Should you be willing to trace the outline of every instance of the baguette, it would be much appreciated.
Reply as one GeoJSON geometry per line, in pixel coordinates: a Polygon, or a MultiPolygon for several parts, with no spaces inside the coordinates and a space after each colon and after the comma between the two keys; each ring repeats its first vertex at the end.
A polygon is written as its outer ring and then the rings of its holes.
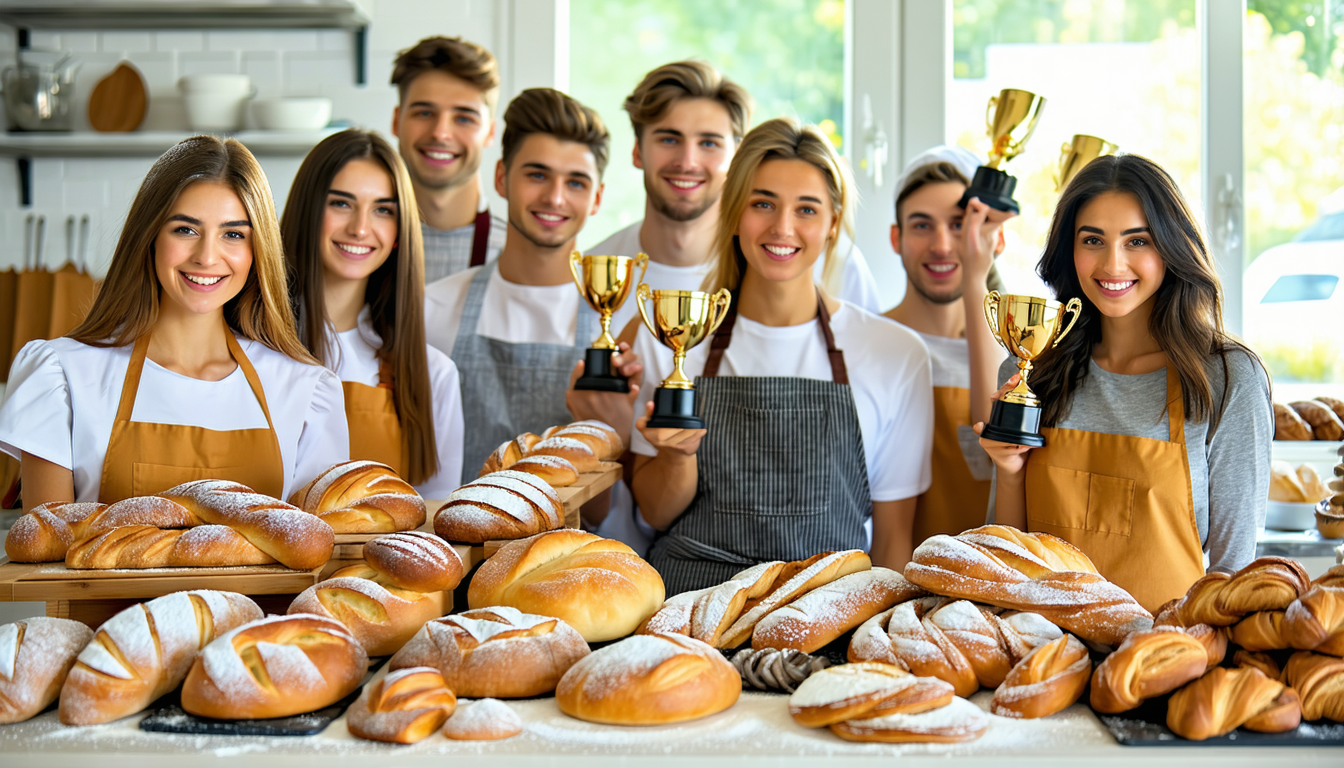
{"type": "Polygon", "coordinates": [[[374,461],[347,461],[330,467],[292,495],[290,503],[328,523],[336,533],[383,533],[413,530],[426,521],[426,509],[424,501],[417,492],[388,466],[374,461]]]}
{"type": "Polygon", "coordinates": [[[875,615],[893,606],[924,594],[923,590],[910,583],[898,572],[882,567],[847,575],[814,589],[788,604],[766,615],[755,626],[752,637],[752,647],[757,650],[765,648],[794,649],[810,653],[819,649],[875,615]]]}
{"type": "Polygon", "coordinates": [[[93,639],[93,632],[81,622],[58,618],[34,617],[0,626],[0,725],[23,721],[39,713],[56,700],[78,654],[93,639]]]}

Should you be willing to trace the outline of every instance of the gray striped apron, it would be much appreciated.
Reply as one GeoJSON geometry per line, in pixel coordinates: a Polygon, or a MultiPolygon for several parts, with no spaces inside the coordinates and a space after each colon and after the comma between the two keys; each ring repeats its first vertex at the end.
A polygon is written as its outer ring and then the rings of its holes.
{"type": "Polygon", "coordinates": [[[564,401],[575,361],[583,358],[585,348],[600,332],[598,314],[580,301],[574,346],[533,343],[511,343],[479,336],[476,332],[489,279],[497,271],[497,261],[493,261],[480,269],[470,282],[451,357],[459,370],[463,414],[465,420],[462,483],[474,480],[487,457],[502,443],[525,432],[539,433],[552,425],[568,423],[573,419],[564,401]]]}
{"type": "Polygon", "coordinates": [[[737,317],[736,298],[713,340],[704,371],[695,381],[698,405],[709,430],[697,453],[698,487],[692,503],[654,543],[647,559],[662,575],[668,595],[719,584],[741,570],[762,561],[803,559],[824,551],[867,549],[865,522],[872,512],[862,435],[842,351],[836,348],[827,307],[819,300],[818,320],[827,345],[833,381],[796,377],[717,377],[737,317]]]}

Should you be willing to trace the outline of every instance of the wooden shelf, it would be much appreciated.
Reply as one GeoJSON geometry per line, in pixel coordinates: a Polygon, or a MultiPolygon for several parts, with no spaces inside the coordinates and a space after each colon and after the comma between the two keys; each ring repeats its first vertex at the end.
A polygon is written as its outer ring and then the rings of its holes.
{"type": "Polygon", "coordinates": [[[21,28],[50,29],[156,29],[239,28],[360,28],[369,25],[370,14],[359,0],[192,0],[185,2],[174,0],[0,0],[0,22],[21,28]]]}
{"type": "MultiPolygon", "coordinates": [[[[109,158],[114,157],[157,157],[182,140],[204,132],[182,131],[152,131],[120,133],[79,132],[0,132],[0,157],[50,158],[55,157],[109,158]]],[[[318,131],[269,131],[253,130],[219,135],[232,137],[244,144],[256,156],[304,156],[314,145],[339,129],[325,129],[318,131]]]]}

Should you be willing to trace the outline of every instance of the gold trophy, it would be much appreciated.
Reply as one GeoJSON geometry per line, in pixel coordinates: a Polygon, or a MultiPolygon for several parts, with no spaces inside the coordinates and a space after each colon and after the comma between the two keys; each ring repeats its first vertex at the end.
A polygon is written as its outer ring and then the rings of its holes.
{"type": "Polygon", "coordinates": [[[1056,346],[1069,332],[1080,317],[1082,305],[1080,299],[1072,298],[1066,306],[1057,301],[1023,295],[1004,295],[991,290],[984,300],[985,317],[996,340],[1018,359],[1017,363],[1021,377],[1018,384],[1000,399],[994,401],[989,422],[985,426],[981,436],[996,441],[1036,447],[1043,446],[1046,442],[1040,432],[1041,402],[1026,383],[1034,360],[1056,346]],[[1064,313],[1072,313],[1074,318],[1061,330],[1064,313]]]}
{"type": "Polygon", "coordinates": [[[1081,134],[1077,134],[1062,146],[1058,168],[1055,176],[1056,192],[1061,193],[1077,173],[1098,157],[1114,154],[1118,149],[1117,145],[1095,136],[1081,134]]]}
{"type": "Polygon", "coordinates": [[[1011,196],[1018,180],[999,169],[1002,164],[1020,154],[1035,128],[1046,100],[1042,97],[1024,90],[1005,89],[989,100],[986,116],[988,131],[993,143],[987,164],[978,168],[972,181],[959,202],[960,207],[965,208],[972,197],[998,210],[1016,214],[1020,212],[1020,206],[1011,196]]]}
{"type": "Polygon", "coordinates": [[[585,352],[584,374],[575,384],[575,389],[615,392],[629,392],[628,380],[612,369],[612,353],[617,350],[617,343],[610,333],[610,324],[614,312],[620,308],[634,284],[641,282],[648,263],[648,255],[641,253],[634,257],[613,255],[583,255],[575,250],[569,259],[571,273],[582,297],[600,316],[602,334],[585,352]],[[632,273],[637,266],[640,275],[632,278],[632,273]]]}
{"type": "Polygon", "coordinates": [[[674,370],[654,392],[654,411],[648,422],[650,428],[671,428],[698,429],[706,427],[703,420],[695,412],[695,391],[692,381],[686,375],[683,368],[686,352],[713,334],[727,314],[731,299],[730,291],[723,289],[714,294],[699,291],[651,290],[647,284],[640,283],[636,297],[643,322],[658,341],[673,350],[674,370]],[[653,300],[652,318],[646,306],[649,298],[653,300]]]}

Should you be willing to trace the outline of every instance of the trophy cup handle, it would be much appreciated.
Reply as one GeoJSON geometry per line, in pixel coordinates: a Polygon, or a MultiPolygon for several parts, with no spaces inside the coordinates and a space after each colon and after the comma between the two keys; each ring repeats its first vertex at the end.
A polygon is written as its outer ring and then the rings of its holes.
{"type": "Polygon", "coordinates": [[[636,299],[639,312],[644,324],[656,339],[660,337],[657,329],[651,319],[646,308],[646,304],[652,297],[652,291],[646,283],[641,282],[636,289],[636,299]]]}
{"type": "Polygon", "coordinates": [[[714,306],[714,314],[710,322],[706,335],[707,336],[713,335],[726,316],[731,300],[731,294],[726,288],[722,288],[713,296],[714,306]]]}
{"type": "Polygon", "coordinates": [[[997,95],[990,97],[987,104],[985,119],[987,130],[991,132],[991,137],[992,139],[993,123],[991,117],[991,113],[997,106],[999,96],[997,95]]]}
{"type": "Polygon", "coordinates": [[[581,295],[587,298],[588,294],[585,286],[579,271],[579,264],[581,263],[583,256],[578,250],[574,250],[569,259],[569,266],[572,276],[581,295]]]}
{"type": "Polygon", "coordinates": [[[1009,349],[999,333],[998,312],[998,304],[1001,298],[1001,294],[997,291],[990,291],[986,296],[984,302],[984,314],[992,335],[999,344],[1006,349],[1009,349]]]}
{"type": "Polygon", "coordinates": [[[637,284],[642,284],[645,273],[649,262],[649,258],[647,254],[640,252],[634,258],[634,266],[639,269],[639,275],[636,280],[637,284]]]}
{"type": "Polygon", "coordinates": [[[1051,348],[1057,347],[1060,342],[1070,331],[1074,326],[1081,315],[1081,301],[1076,297],[1069,300],[1064,310],[1067,313],[1072,313],[1073,317],[1069,323],[1055,338],[1052,343],[1051,348]]]}
{"type": "Polygon", "coordinates": [[[1073,149],[1071,141],[1066,141],[1062,146],[1059,160],[1055,168],[1052,172],[1052,179],[1058,192],[1059,190],[1065,169],[1064,164],[1073,149]]]}

